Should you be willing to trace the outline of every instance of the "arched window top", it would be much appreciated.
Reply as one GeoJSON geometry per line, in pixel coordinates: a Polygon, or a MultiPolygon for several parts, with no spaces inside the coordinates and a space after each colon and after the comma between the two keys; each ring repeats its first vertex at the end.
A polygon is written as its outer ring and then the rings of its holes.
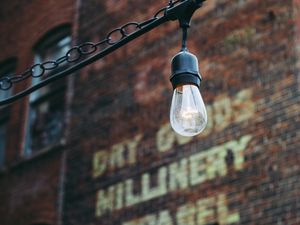
{"type": "Polygon", "coordinates": [[[35,54],[35,60],[34,58],[35,63],[39,63],[43,61],[50,60],[55,60],[63,55],[69,50],[71,41],[71,29],[70,25],[64,25],[53,29],[48,32],[38,41],[33,50],[35,54]]]}
{"type": "Polygon", "coordinates": [[[17,59],[14,57],[11,58],[9,58],[1,62],[0,63],[0,77],[8,75],[12,75],[10,74],[8,74],[15,71],[17,59]]]}
{"type": "Polygon", "coordinates": [[[67,36],[70,37],[71,32],[71,28],[70,24],[66,24],[58,27],[54,28],[43,35],[35,45],[33,49],[34,49],[34,52],[39,52],[43,50],[44,49],[48,49],[58,42],[58,40],[62,39],[67,36]]]}

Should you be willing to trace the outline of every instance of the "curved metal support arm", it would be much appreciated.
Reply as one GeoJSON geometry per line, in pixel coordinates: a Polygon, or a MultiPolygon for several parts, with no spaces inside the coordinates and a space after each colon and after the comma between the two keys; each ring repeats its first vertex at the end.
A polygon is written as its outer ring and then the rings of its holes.
{"type": "Polygon", "coordinates": [[[110,32],[104,40],[98,43],[93,43],[89,42],[72,48],[68,51],[66,55],[54,61],[49,61],[39,64],[34,65],[29,69],[25,71],[22,75],[17,76],[5,77],[0,79],[0,89],[5,90],[12,88],[13,83],[17,83],[31,77],[35,78],[44,75],[45,71],[55,69],[64,62],[72,63],[78,61],[83,56],[93,54],[93,55],[70,67],[56,74],[50,76],[39,83],[22,91],[7,99],[0,101],[0,106],[9,104],[41,88],[54,81],[69,75],[86,66],[107,55],[135,39],[164,23],[171,20],[179,20],[180,24],[188,22],[189,23],[194,11],[201,7],[204,0],[179,0],[175,1],[170,1],[168,6],[158,11],[154,16],[154,17],[146,21],[140,23],[132,22],[125,25],[110,32]],[[121,36],[119,40],[112,40],[112,35],[117,31],[121,36]],[[99,52],[95,53],[98,47],[104,44],[109,46],[99,52]],[[131,26],[135,26],[136,30],[129,34],[125,31],[131,26]],[[41,72],[39,75],[35,75],[34,70],[38,67],[41,72]],[[5,83],[7,83],[8,87],[5,87],[5,83]]]}

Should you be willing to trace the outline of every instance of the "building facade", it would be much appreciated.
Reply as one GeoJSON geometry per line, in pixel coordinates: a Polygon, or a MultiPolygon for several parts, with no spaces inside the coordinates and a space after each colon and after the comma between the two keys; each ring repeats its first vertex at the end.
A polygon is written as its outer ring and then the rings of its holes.
{"type": "MultiPolygon", "coordinates": [[[[193,138],[182,137],[173,132],[169,123],[169,112],[173,90],[169,81],[171,59],[180,49],[181,34],[176,22],[167,23],[70,76],[44,88],[13,104],[1,108],[0,119],[0,222],[5,225],[207,225],[217,224],[228,225],[273,224],[300,225],[300,157],[299,56],[299,1],[251,0],[209,0],[204,3],[204,7],[195,13],[189,33],[188,46],[190,51],[198,56],[203,79],[201,90],[208,113],[208,125],[204,132],[193,138]]],[[[157,10],[170,2],[140,0],[46,1],[37,0],[25,1],[12,0],[0,2],[0,46],[0,75],[20,73],[32,65],[63,56],[71,46],[88,41],[97,42],[103,40],[110,31],[130,21],[143,21],[152,17],[157,10]]],[[[40,81],[42,77],[28,80],[14,87],[11,93],[2,93],[0,97],[4,98],[40,81]]],[[[64,63],[54,73],[68,66],[64,63]]]]}
{"type": "MultiPolygon", "coordinates": [[[[1,109],[1,117],[5,115],[5,119],[1,120],[1,142],[5,143],[1,147],[1,189],[0,224],[59,224],[62,211],[61,207],[62,171],[65,137],[60,128],[62,122],[56,120],[58,112],[65,113],[54,102],[63,102],[54,99],[61,90],[53,90],[53,94],[46,96],[54,88],[49,87],[17,102],[1,109]],[[4,115],[2,109],[6,111],[4,115]]],[[[56,57],[63,48],[54,48],[64,37],[73,37],[71,28],[74,22],[75,6],[73,1],[13,1],[1,1],[0,25],[1,34],[1,46],[2,50],[0,54],[1,68],[1,76],[7,74],[19,74],[40,60],[48,60],[48,56],[56,57]]],[[[33,80],[29,79],[14,87],[10,94],[18,92],[36,82],[38,78],[33,80]]],[[[66,118],[61,114],[59,118],[66,118]]]]}

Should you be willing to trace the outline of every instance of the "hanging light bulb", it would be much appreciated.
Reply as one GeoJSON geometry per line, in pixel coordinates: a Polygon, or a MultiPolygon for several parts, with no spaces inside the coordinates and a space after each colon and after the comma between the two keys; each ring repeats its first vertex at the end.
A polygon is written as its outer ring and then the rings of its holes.
{"type": "Polygon", "coordinates": [[[207,122],[207,115],[204,103],[199,90],[200,86],[201,78],[198,67],[198,61],[195,55],[188,52],[186,48],[183,48],[172,60],[172,75],[170,79],[172,83],[174,90],[171,106],[170,115],[170,122],[173,129],[179,134],[183,136],[194,136],[198,134],[203,131],[206,126],[207,122]]]}
{"type": "Polygon", "coordinates": [[[199,90],[197,86],[191,85],[183,85],[175,88],[172,101],[170,115],[171,125],[174,130],[181,135],[186,136],[193,136],[198,134],[203,131],[207,123],[207,116],[204,104],[199,90]]]}

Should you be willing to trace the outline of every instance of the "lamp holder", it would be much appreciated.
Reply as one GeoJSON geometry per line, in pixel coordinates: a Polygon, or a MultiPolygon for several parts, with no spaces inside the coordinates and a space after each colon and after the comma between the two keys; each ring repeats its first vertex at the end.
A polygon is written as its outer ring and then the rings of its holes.
{"type": "Polygon", "coordinates": [[[199,89],[202,78],[199,72],[198,61],[198,60],[196,56],[189,52],[188,51],[187,49],[183,49],[177,54],[173,57],[172,62],[172,73],[170,79],[171,82],[174,90],[176,88],[179,86],[189,84],[197,86],[199,89]]]}
{"type": "Polygon", "coordinates": [[[199,70],[197,57],[189,52],[187,48],[187,40],[188,28],[190,27],[191,19],[194,13],[198,8],[202,6],[203,1],[200,0],[198,1],[195,0],[193,4],[187,7],[178,14],[178,18],[179,24],[182,29],[182,47],[180,52],[173,57],[172,62],[172,72],[170,80],[174,89],[179,86],[188,84],[198,86],[196,87],[200,88],[200,84],[202,80],[199,70]]]}

